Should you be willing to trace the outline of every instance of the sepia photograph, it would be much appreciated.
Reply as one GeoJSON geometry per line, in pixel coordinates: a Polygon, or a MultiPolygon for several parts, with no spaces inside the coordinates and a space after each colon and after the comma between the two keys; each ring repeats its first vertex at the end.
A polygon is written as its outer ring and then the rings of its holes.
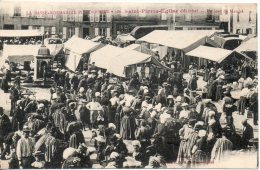
{"type": "Polygon", "coordinates": [[[128,168],[151,169],[155,168],[172,169],[194,169],[198,168],[215,169],[258,169],[258,135],[259,131],[258,118],[258,2],[234,3],[200,3],[148,2],[136,2],[52,1],[48,0],[36,1],[24,0],[16,1],[0,0],[0,169],[97,169],[128,168]]]}

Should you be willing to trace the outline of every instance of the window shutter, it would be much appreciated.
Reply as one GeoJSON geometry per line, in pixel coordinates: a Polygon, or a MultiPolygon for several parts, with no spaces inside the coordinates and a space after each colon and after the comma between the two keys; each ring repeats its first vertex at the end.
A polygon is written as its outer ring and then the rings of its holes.
{"type": "Polygon", "coordinates": [[[51,33],[54,34],[56,34],[56,27],[52,27],[51,33]]]}
{"type": "Polygon", "coordinates": [[[75,34],[78,38],[79,34],[79,28],[77,27],[75,27],[75,34]]]}
{"type": "Polygon", "coordinates": [[[74,14],[74,18],[75,22],[78,22],[79,20],[79,14],[77,12],[74,14]]]}
{"type": "Polygon", "coordinates": [[[163,12],[161,14],[161,20],[167,20],[167,14],[163,12]]]}
{"type": "Polygon", "coordinates": [[[99,22],[100,15],[97,11],[97,13],[95,13],[95,22],[99,22]]]}
{"type": "Polygon", "coordinates": [[[99,28],[95,28],[95,36],[98,36],[99,34],[99,28]]]}
{"type": "Polygon", "coordinates": [[[187,13],[186,15],[185,13],[185,21],[191,21],[191,13],[187,13]]]}
{"type": "Polygon", "coordinates": [[[83,21],[83,10],[79,10],[81,11],[78,11],[78,21],[81,22],[83,21]]]}
{"type": "Polygon", "coordinates": [[[111,22],[111,13],[109,11],[107,14],[106,12],[107,18],[107,22],[111,22]]]}
{"type": "Polygon", "coordinates": [[[94,22],[94,13],[90,12],[90,22],[94,22]]]}
{"type": "Polygon", "coordinates": [[[63,27],[63,39],[66,39],[67,35],[67,28],[65,27],[63,27]]]}
{"type": "Polygon", "coordinates": [[[44,35],[44,26],[42,26],[41,25],[40,30],[44,35]]]}
{"type": "Polygon", "coordinates": [[[67,14],[63,14],[63,21],[67,21],[67,14]]]}
{"type": "Polygon", "coordinates": [[[32,26],[29,26],[28,29],[31,30],[33,29],[32,26]]]}
{"type": "Polygon", "coordinates": [[[106,33],[107,37],[110,37],[110,28],[108,28],[106,29],[107,33],[107,35],[106,33]]]}

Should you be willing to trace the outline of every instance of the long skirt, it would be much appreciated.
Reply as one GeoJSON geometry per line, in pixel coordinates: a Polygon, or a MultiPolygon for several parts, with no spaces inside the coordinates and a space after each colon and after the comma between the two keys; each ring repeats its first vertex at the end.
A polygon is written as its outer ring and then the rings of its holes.
{"type": "Polygon", "coordinates": [[[191,167],[194,168],[196,168],[204,166],[207,164],[208,164],[207,154],[203,151],[201,150],[197,150],[192,157],[192,163],[191,167]]]}
{"type": "Polygon", "coordinates": [[[247,98],[242,96],[241,95],[238,108],[239,112],[239,113],[243,115],[247,106],[247,98]]]}
{"type": "Polygon", "coordinates": [[[187,154],[186,156],[187,151],[186,153],[187,149],[187,142],[186,140],[182,140],[180,143],[178,155],[177,159],[177,163],[181,165],[184,164],[187,159],[187,154]]]}

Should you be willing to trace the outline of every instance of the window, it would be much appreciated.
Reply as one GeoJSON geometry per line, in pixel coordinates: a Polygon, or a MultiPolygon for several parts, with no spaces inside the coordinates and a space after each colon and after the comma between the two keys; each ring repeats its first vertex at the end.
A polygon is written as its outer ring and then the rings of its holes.
{"type": "Polygon", "coordinates": [[[85,22],[89,22],[90,20],[90,10],[83,10],[83,21],[85,22]]]}
{"type": "Polygon", "coordinates": [[[213,21],[213,11],[209,9],[208,8],[207,13],[206,21],[213,21]]]}
{"type": "Polygon", "coordinates": [[[253,21],[252,20],[251,17],[252,11],[249,11],[249,22],[253,21]]]}
{"type": "Polygon", "coordinates": [[[75,29],[73,27],[69,27],[68,29],[69,35],[69,37],[73,37],[71,36],[75,35],[75,29]]]}
{"type": "Polygon", "coordinates": [[[21,7],[20,6],[16,6],[15,8],[14,6],[14,16],[21,16],[21,7]]]}
{"type": "Polygon", "coordinates": [[[237,13],[237,22],[241,21],[240,20],[239,13],[237,13]]]}
{"type": "Polygon", "coordinates": [[[99,28],[99,35],[102,36],[106,36],[106,28],[99,28]]]}
{"type": "Polygon", "coordinates": [[[183,30],[183,27],[175,27],[175,30],[183,30]]]}
{"type": "Polygon", "coordinates": [[[101,12],[99,16],[99,21],[101,22],[105,22],[107,17],[105,12],[101,12]]]}

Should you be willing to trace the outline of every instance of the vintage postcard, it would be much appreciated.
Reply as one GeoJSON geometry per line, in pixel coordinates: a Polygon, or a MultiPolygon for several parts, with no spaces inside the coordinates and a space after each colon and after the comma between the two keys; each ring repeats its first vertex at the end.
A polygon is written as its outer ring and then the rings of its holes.
{"type": "Polygon", "coordinates": [[[258,26],[258,2],[239,3],[157,2],[130,2],[52,1],[48,0],[36,1],[27,0],[14,1],[0,0],[0,169],[49,169],[128,168],[180,168],[185,169],[208,168],[233,168],[258,168],[258,26]]]}

